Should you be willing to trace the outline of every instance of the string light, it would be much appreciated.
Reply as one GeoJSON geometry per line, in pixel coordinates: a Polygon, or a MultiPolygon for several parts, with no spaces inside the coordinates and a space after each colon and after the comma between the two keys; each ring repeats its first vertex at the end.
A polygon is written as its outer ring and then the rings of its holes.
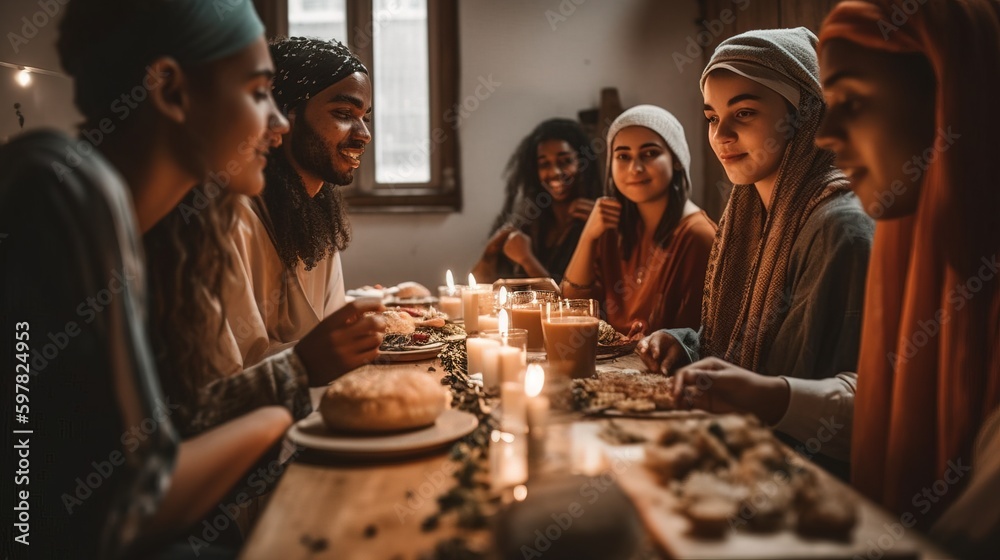
{"type": "Polygon", "coordinates": [[[22,67],[19,70],[16,75],[16,79],[19,84],[23,87],[27,87],[31,82],[32,78],[30,72],[26,69],[22,67]]]}

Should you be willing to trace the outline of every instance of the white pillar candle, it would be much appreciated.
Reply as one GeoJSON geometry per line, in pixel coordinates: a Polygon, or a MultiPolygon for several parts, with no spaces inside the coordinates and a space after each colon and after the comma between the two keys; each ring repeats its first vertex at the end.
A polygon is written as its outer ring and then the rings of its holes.
{"type": "Polygon", "coordinates": [[[440,311],[446,314],[450,320],[455,321],[463,319],[463,304],[461,298],[457,296],[441,295],[439,298],[439,305],[440,311]]]}
{"type": "Polygon", "coordinates": [[[498,326],[498,317],[491,315],[480,315],[478,318],[478,330],[481,331],[493,330],[497,330],[498,326]]]}
{"type": "Polygon", "coordinates": [[[487,346],[482,348],[482,361],[483,385],[487,393],[495,395],[497,390],[500,386],[501,380],[499,362],[499,353],[502,348],[499,344],[492,346],[487,346]]]}
{"type": "Polygon", "coordinates": [[[504,431],[517,434],[524,434],[527,428],[526,413],[526,397],[523,383],[519,382],[503,382],[501,385],[501,425],[504,431]]]}
{"type": "Polygon", "coordinates": [[[522,373],[524,366],[522,357],[523,353],[519,348],[508,346],[502,346],[496,351],[497,355],[499,374],[499,380],[501,383],[508,382],[521,382],[522,378],[522,373]]]}
{"type": "Polygon", "coordinates": [[[524,385],[527,398],[526,409],[526,415],[529,439],[528,447],[529,465],[533,468],[537,468],[542,464],[545,453],[545,447],[546,429],[550,405],[549,398],[540,394],[544,384],[544,370],[537,364],[531,364],[526,372],[524,385]]]}
{"type": "MultiPolygon", "coordinates": [[[[466,340],[468,361],[468,367],[467,371],[469,375],[476,373],[484,373],[484,366],[485,362],[483,353],[486,348],[498,348],[500,345],[498,341],[484,338],[469,338],[466,340]]],[[[486,380],[484,374],[484,386],[486,380]]]]}
{"type": "Polygon", "coordinates": [[[511,433],[494,430],[491,434],[489,450],[490,473],[492,490],[497,491],[521,484],[527,481],[527,452],[525,438],[511,433]]]}

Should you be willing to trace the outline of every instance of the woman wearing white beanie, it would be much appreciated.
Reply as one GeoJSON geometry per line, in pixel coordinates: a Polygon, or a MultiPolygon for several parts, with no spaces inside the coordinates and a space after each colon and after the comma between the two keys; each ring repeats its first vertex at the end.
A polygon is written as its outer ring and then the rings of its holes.
{"type": "Polygon", "coordinates": [[[667,110],[651,105],[640,105],[625,111],[613,122],[608,131],[609,177],[607,185],[611,195],[598,200],[586,224],[563,280],[562,289],[565,296],[573,298],[593,298],[601,301],[608,322],[620,332],[647,334],[661,328],[686,326],[696,328],[699,323],[706,267],[716,228],[704,212],[688,199],[690,188],[690,153],[681,124],[667,110]]]}

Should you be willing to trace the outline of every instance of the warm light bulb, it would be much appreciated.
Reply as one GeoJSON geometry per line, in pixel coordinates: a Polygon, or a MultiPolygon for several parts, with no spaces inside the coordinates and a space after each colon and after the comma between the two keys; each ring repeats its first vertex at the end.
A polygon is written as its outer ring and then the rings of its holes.
{"type": "Polygon", "coordinates": [[[446,282],[448,289],[449,294],[454,293],[455,288],[454,279],[452,271],[449,268],[446,273],[446,282]]]}
{"type": "Polygon", "coordinates": [[[30,72],[26,69],[22,68],[17,74],[16,78],[18,83],[23,87],[27,87],[31,82],[31,77],[30,72]]]}
{"type": "Polygon", "coordinates": [[[477,284],[474,275],[470,272],[468,279],[469,284],[469,288],[473,288],[473,289],[477,287],[477,284]]]}
{"type": "Polygon", "coordinates": [[[544,371],[540,365],[536,364],[532,364],[528,366],[525,376],[525,392],[527,397],[532,398],[536,397],[541,393],[544,383],[544,371]]]}
{"type": "Polygon", "coordinates": [[[500,332],[501,336],[505,337],[508,335],[509,327],[509,322],[507,313],[505,309],[500,309],[498,316],[498,331],[500,332]]]}

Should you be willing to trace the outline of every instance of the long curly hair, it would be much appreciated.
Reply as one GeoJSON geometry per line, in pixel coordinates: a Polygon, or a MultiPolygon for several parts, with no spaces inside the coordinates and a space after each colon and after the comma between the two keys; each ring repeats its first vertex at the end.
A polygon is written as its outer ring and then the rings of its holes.
{"type": "Polygon", "coordinates": [[[541,143],[552,140],[564,141],[576,151],[578,162],[578,170],[573,182],[575,192],[573,197],[595,199],[601,195],[600,172],[599,168],[600,154],[591,144],[591,139],[577,121],[560,118],[554,118],[542,122],[529,134],[522,139],[506,165],[504,173],[506,181],[504,204],[491,229],[491,234],[507,224],[512,222],[531,236],[536,254],[542,251],[548,228],[554,221],[551,198],[545,190],[539,178],[537,149],[541,143]]]}
{"type": "Polygon", "coordinates": [[[288,161],[282,148],[271,149],[265,169],[265,181],[267,186],[262,195],[267,208],[272,233],[279,256],[286,267],[293,270],[299,260],[304,263],[306,270],[311,270],[320,262],[347,247],[351,238],[350,224],[346,216],[346,207],[340,188],[327,182],[314,197],[310,197],[298,173],[288,161]]]}
{"type": "Polygon", "coordinates": [[[196,392],[216,375],[216,368],[212,358],[217,350],[217,341],[226,325],[223,291],[227,275],[233,274],[235,257],[229,247],[232,231],[235,225],[235,197],[212,184],[206,184],[190,191],[181,203],[144,235],[149,281],[151,335],[164,392],[186,403],[194,402],[196,392]]]}

